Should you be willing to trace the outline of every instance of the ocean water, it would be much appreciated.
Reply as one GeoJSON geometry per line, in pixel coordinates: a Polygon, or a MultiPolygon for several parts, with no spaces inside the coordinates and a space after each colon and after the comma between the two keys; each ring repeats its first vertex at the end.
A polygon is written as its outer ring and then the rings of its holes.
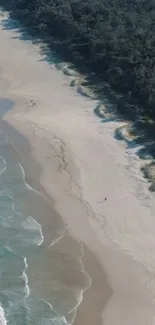
{"type": "Polygon", "coordinates": [[[13,146],[9,141],[7,134],[2,130],[0,130],[0,325],[57,325],[72,324],[76,313],[76,309],[82,300],[84,290],[90,285],[90,280],[87,274],[85,273],[81,259],[83,252],[81,245],[68,235],[68,228],[49,205],[45,197],[40,193],[33,189],[26,183],[24,170],[19,160],[19,155],[13,146]],[[68,247],[73,247],[74,245],[76,249],[69,250],[68,247]],[[69,239],[71,244],[67,245],[69,239]]]}

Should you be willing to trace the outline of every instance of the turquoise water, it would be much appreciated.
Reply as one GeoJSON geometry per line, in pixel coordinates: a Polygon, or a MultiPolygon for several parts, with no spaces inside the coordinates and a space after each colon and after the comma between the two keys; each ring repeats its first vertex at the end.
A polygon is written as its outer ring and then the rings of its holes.
{"type": "MultiPolygon", "coordinates": [[[[67,231],[67,225],[63,223],[59,216],[53,212],[42,194],[32,189],[25,181],[25,177],[24,170],[19,161],[17,152],[9,141],[7,134],[2,130],[0,130],[0,325],[58,325],[71,324],[74,318],[76,307],[82,300],[83,291],[89,286],[90,281],[87,275],[83,270],[83,265],[81,261],[82,249],[81,245],[76,243],[79,253],[74,257],[72,252],[68,252],[61,240],[67,231]],[[43,233],[48,229],[48,246],[45,242],[43,233]],[[45,224],[40,223],[44,218],[45,224]],[[50,219],[50,228],[49,225],[49,217],[50,219]]],[[[74,238],[72,241],[75,244],[74,238]]]]}

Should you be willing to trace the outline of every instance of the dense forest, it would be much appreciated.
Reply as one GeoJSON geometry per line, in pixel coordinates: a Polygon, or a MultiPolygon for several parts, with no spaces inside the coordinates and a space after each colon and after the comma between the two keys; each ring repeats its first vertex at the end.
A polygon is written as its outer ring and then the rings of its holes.
{"type": "Polygon", "coordinates": [[[130,103],[134,103],[140,107],[140,114],[148,116],[155,119],[155,0],[49,0],[0,0],[0,4],[12,12],[15,17],[34,30],[47,38],[51,36],[57,37],[61,43],[71,55],[73,59],[79,62],[81,61],[104,80],[110,84],[113,89],[124,94],[130,103]]]}

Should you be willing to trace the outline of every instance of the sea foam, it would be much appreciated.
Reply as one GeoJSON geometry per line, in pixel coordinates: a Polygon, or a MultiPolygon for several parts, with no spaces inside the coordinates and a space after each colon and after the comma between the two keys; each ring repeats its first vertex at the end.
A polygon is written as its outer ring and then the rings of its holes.
{"type": "Polygon", "coordinates": [[[28,268],[27,260],[25,256],[24,259],[25,268],[21,276],[21,277],[25,282],[25,298],[27,298],[28,297],[30,293],[30,289],[28,285],[28,278],[26,273],[26,269],[28,268]]]}
{"type": "Polygon", "coordinates": [[[34,231],[38,230],[40,234],[40,238],[41,239],[37,240],[37,246],[39,246],[43,243],[44,239],[44,235],[43,234],[41,225],[33,218],[33,217],[29,216],[28,217],[22,224],[23,228],[29,230],[34,230],[34,231]]]}
{"type": "Polygon", "coordinates": [[[7,322],[4,311],[1,305],[0,306],[0,325],[7,325],[7,322]]]}

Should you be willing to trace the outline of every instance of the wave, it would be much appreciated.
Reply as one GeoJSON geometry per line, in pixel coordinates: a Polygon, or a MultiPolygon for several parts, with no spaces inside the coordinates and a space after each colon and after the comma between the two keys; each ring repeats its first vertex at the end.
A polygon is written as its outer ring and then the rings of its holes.
{"type": "Polygon", "coordinates": [[[68,314],[70,314],[74,312],[73,317],[71,322],[72,323],[67,325],[69,325],[73,324],[76,316],[77,309],[82,302],[83,300],[83,296],[86,290],[88,290],[88,287],[89,289],[92,283],[92,279],[91,279],[88,274],[84,269],[84,262],[83,264],[82,259],[84,256],[84,251],[82,243],[79,242],[79,243],[81,246],[81,256],[77,259],[80,261],[81,265],[81,272],[87,277],[88,283],[86,287],[82,290],[77,290],[76,289],[75,294],[77,301],[77,303],[75,307],[70,310],[68,314]]]}
{"type": "Polygon", "coordinates": [[[4,310],[0,304],[0,325],[7,325],[8,324],[6,319],[4,310]]]}
{"type": "Polygon", "coordinates": [[[33,325],[31,324],[38,325],[64,325],[68,324],[64,316],[61,316],[56,313],[51,305],[45,300],[41,299],[37,299],[32,296],[30,296],[22,302],[15,306],[15,308],[11,308],[9,312],[9,317],[11,321],[11,314],[15,319],[15,324],[13,321],[13,325],[16,324],[17,315],[21,312],[22,315],[21,322],[18,322],[19,325],[33,325]]]}
{"type": "Polygon", "coordinates": [[[4,233],[8,228],[8,232],[10,228],[10,235],[11,233],[11,229],[14,231],[13,229],[18,229],[21,233],[23,236],[23,241],[27,232],[31,237],[28,236],[30,242],[35,244],[38,246],[42,244],[44,240],[44,238],[41,225],[32,217],[30,216],[25,216],[16,210],[16,209],[15,205],[11,196],[6,196],[0,195],[0,222],[2,227],[4,227],[4,233]]]}
{"type": "Polygon", "coordinates": [[[6,170],[7,166],[7,164],[5,160],[1,155],[0,158],[0,175],[6,170]]]}
{"type": "MultiPolygon", "coordinates": [[[[66,318],[63,316],[55,316],[57,317],[53,317],[52,320],[54,323],[54,325],[62,325],[67,324],[66,318]]],[[[53,309],[52,305],[48,302],[49,301],[44,300],[45,303],[49,306],[52,311],[53,309]]]]}
{"type": "Polygon", "coordinates": [[[25,268],[21,276],[22,280],[23,278],[25,282],[25,288],[24,289],[26,294],[25,297],[26,299],[30,294],[30,289],[28,283],[28,277],[26,273],[26,269],[28,268],[27,260],[25,256],[24,259],[25,268]]]}
{"type": "MultiPolygon", "coordinates": [[[[53,263],[50,270],[47,263],[51,263],[48,259],[48,253],[45,251],[56,245],[64,236],[68,230],[59,220],[53,218],[53,223],[50,234],[51,244],[48,248],[44,244],[44,237],[41,224],[34,218],[37,211],[32,207],[40,201],[38,208],[40,214],[44,213],[44,205],[48,202],[43,194],[31,187],[26,181],[26,175],[23,167],[16,157],[12,156],[12,147],[9,153],[10,145],[2,152],[6,160],[0,155],[0,182],[1,186],[0,205],[0,222],[1,226],[0,231],[0,272],[3,268],[4,274],[8,273],[4,280],[4,284],[0,286],[0,300],[7,316],[7,323],[1,323],[12,325],[20,324],[25,325],[35,324],[40,325],[44,324],[49,325],[51,324],[58,325],[72,324],[76,315],[76,311],[83,298],[83,293],[91,285],[91,280],[86,273],[82,262],[83,252],[83,248],[81,244],[82,253],[77,261],[73,258],[76,265],[75,269],[72,274],[73,284],[71,280],[66,284],[65,277],[61,277],[59,282],[57,271],[53,273],[53,263]],[[51,286],[51,295],[55,295],[53,298],[54,307],[40,298],[46,298],[46,289],[44,293],[44,280],[46,285],[46,271],[53,284],[51,286]],[[74,271],[80,275],[78,283],[75,276],[74,271]],[[7,171],[1,177],[1,169],[4,173],[4,166],[7,171]],[[39,267],[44,261],[43,269],[39,267]],[[38,260],[38,271],[35,267],[38,260]],[[4,248],[4,245],[8,247],[7,252],[4,248]],[[44,199],[43,206],[40,198],[44,199]],[[33,283],[33,275],[35,279],[33,283]]],[[[52,262],[59,261],[53,258],[52,262]]],[[[60,253],[55,251],[56,256],[60,253]]],[[[65,259],[65,255],[60,257],[65,259]]],[[[49,214],[51,217],[51,209],[49,214]]],[[[66,271],[64,269],[64,276],[66,271]]]]}
{"type": "Polygon", "coordinates": [[[19,162],[18,164],[22,173],[22,177],[25,185],[28,189],[35,192],[39,194],[41,194],[39,191],[31,187],[26,181],[26,176],[25,171],[21,163],[19,162]]]}
{"type": "Polygon", "coordinates": [[[30,216],[28,216],[26,220],[22,223],[23,228],[29,230],[39,231],[40,235],[40,238],[36,244],[38,245],[36,246],[40,246],[43,242],[44,240],[44,236],[43,234],[41,225],[32,217],[30,216]]]}
{"type": "MultiPolygon", "coordinates": [[[[53,219],[54,224],[53,225],[53,233],[51,230],[51,245],[53,245],[59,241],[63,236],[66,231],[67,233],[68,227],[68,225],[64,224],[63,221],[57,218],[57,221],[53,219]],[[52,240],[52,236],[54,237],[52,240]]],[[[49,201],[47,200],[46,196],[37,190],[31,187],[26,181],[26,177],[24,169],[20,162],[18,164],[22,173],[22,177],[25,185],[27,189],[33,192],[37,195],[38,193],[38,201],[40,198],[45,201],[42,203],[49,205],[49,201]]],[[[36,218],[34,219],[40,230],[41,238],[40,243],[37,245],[41,245],[44,241],[44,238],[41,224],[37,223],[36,218]]],[[[42,208],[42,213],[44,213],[43,209],[42,208]]],[[[46,207],[45,208],[46,210],[46,207]]]]}

